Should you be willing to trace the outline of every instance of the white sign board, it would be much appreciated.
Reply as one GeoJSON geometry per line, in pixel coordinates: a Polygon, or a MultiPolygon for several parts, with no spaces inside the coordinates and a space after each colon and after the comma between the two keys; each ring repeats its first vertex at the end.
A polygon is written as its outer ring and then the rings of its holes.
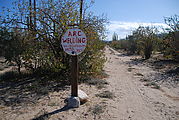
{"type": "Polygon", "coordinates": [[[73,55],[78,55],[83,52],[86,47],[87,41],[87,39],[85,33],[81,30],[77,28],[72,28],[74,29],[68,29],[64,35],[62,36],[61,43],[62,46],[64,51],[68,54],[73,55]]]}

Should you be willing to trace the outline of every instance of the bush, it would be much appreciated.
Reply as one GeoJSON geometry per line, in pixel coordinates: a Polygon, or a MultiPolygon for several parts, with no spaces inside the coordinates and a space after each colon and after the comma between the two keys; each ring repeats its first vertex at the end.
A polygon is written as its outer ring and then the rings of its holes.
{"type": "Polygon", "coordinates": [[[170,58],[172,58],[178,61],[179,61],[179,44],[178,46],[179,42],[179,24],[178,19],[179,21],[179,16],[177,15],[176,15],[169,17],[165,17],[165,19],[164,19],[166,24],[170,27],[169,32],[164,39],[163,44],[164,44],[164,48],[163,53],[164,51],[165,56],[170,56],[170,58]]]}
{"type": "MultiPolygon", "coordinates": [[[[11,59],[9,60],[14,60],[17,64],[19,68],[19,73],[21,67],[24,66],[29,70],[40,75],[54,73],[58,73],[62,76],[69,76],[70,70],[70,62],[71,56],[65,53],[61,45],[61,39],[67,29],[73,28],[71,25],[79,24],[79,2],[76,2],[76,0],[66,0],[65,2],[49,1],[38,1],[37,5],[38,10],[28,8],[33,6],[28,6],[22,1],[17,2],[18,9],[14,11],[16,13],[8,13],[10,14],[7,19],[5,18],[4,22],[0,26],[2,29],[5,25],[10,26],[10,30],[7,26],[6,31],[0,31],[0,35],[2,34],[3,38],[0,36],[2,41],[0,47],[5,46],[13,46],[13,50],[11,49],[6,49],[6,51],[0,51],[0,53],[10,55],[11,59]],[[13,37],[8,33],[12,33],[14,35],[13,41],[9,38],[13,37]],[[21,20],[14,14],[20,14],[21,20]],[[40,4],[46,4],[46,6],[38,6],[40,4]],[[30,15],[34,12],[34,16],[30,15]],[[11,45],[15,42],[16,44],[11,45]],[[8,42],[9,40],[8,44],[4,44],[8,42]],[[12,54],[8,53],[11,52],[12,54]]],[[[80,73],[90,74],[100,74],[103,68],[105,60],[103,48],[104,49],[105,44],[101,41],[105,39],[105,23],[107,23],[107,20],[105,16],[96,16],[91,13],[85,12],[81,21],[79,28],[83,30],[87,36],[88,42],[87,46],[84,52],[79,55],[79,68],[80,73]]],[[[84,6],[84,9],[87,9],[86,6],[84,6]]]]}
{"type": "Polygon", "coordinates": [[[156,35],[157,29],[152,27],[145,27],[141,26],[139,27],[135,30],[134,30],[132,35],[127,36],[126,39],[124,39],[117,41],[112,41],[110,46],[116,49],[123,49],[127,51],[129,55],[130,54],[137,54],[135,53],[142,55],[145,59],[149,59],[151,56],[152,52],[154,48],[154,44],[155,44],[157,40],[157,36],[156,35]]]}

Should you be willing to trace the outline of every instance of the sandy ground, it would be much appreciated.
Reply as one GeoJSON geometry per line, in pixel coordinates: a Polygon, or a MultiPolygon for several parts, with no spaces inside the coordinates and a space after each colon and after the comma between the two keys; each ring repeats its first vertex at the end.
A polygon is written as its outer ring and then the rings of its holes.
{"type": "Polygon", "coordinates": [[[106,80],[111,83],[110,84],[109,89],[114,92],[116,97],[114,101],[109,101],[109,105],[108,107],[109,113],[111,116],[111,120],[179,120],[178,111],[179,113],[179,88],[178,86],[170,90],[167,89],[169,88],[165,88],[165,91],[161,84],[161,90],[157,89],[152,89],[151,87],[145,86],[143,85],[146,83],[139,81],[144,77],[156,72],[152,70],[152,69],[144,65],[137,64],[137,65],[131,63],[131,59],[133,59],[138,56],[126,56],[111,49],[112,48],[107,48],[106,53],[107,58],[108,56],[108,61],[105,66],[105,69],[110,76],[106,80]],[[129,68],[133,68],[131,72],[128,71],[129,68]]]}
{"type": "Polygon", "coordinates": [[[15,107],[11,106],[6,106],[0,105],[0,120],[31,120],[33,119],[44,120],[48,119],[53,120],[98,120],[98,119],[103,120],[179,120],[179,86],[172,87],[163,83],[160,83],[160,89],[155,89],[150,86],[146,86],[146,82],[140,81],[147,78],[151,75],[157,73],[153,69],[145,65],[141,64],[135,64],[131,61],[139,56],[127,56],[112,49],[106,46],[105,52],[107,59],[104,70],[110,76],[104,79],[110,83],[104,88],[98,89],[94,86],[82,84],[78,87],[89,95],[90,101],[82,105],[78,108],[72,109],[67,109],[65,106],[64,99],[68,96],[70,92],[70,88],[68,87],[64,90],[58,92],[54,92],[40,99],[34,103],[24,105],[20,105],[15,107]],[[107,90],[110,91],[116,96],[113,99],[101,98],[95,95],[107,90]],[[101,105],[101,109],[99,109],[101,105]]]}

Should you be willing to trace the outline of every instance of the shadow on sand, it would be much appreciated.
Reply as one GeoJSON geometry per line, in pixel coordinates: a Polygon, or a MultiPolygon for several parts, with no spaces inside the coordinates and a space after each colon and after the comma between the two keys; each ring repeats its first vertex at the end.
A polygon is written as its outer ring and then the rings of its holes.
{"type": "Polygon", "coordinates": [[[70,109],[74,109],[70,107],[69,108],[66,104],[63,108],[52,111],[53,112],[46,113],[37,117],[31,120],[43,120],[47,119],[52,115],[57,114],[61,112],[66,111],[70,109]]]}
{"type": "MultiPolygon", "coordinates": [[[[56,77],[56,78],[51,77],[47,76],[38,77],[30,76],[16,77],[8,79],[3,79],[3,75],[0,75],[0,105],[8,106],[11,107],[22,106],[30,104],[34,104],[40,99],[49,95],[50,92],[57,92],[65,90],[69,88],[69,80],[65,78],[56,77]]],[[[10,76],[9,73],[8,76],[10,76]]]]}

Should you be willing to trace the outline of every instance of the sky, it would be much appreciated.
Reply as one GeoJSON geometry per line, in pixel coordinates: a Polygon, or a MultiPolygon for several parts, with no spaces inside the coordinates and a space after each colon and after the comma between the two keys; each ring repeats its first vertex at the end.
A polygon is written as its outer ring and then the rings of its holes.
{"type": "MultiPolygon", "coordinates": [[[[109,23],[106,27],[108,31],[107,32],[107,39],[105,40],[111,40],[114,32],[118,34],[119,38],[124,38],[128,35],[132,33],[132,30],[136,30],[139,25],[148,26],[154,26],[158,27],[161,31],[163,26],[164,28],[169,27],[165,24],[164,19],[164,17],[168,17],[172,16],[176,14],[179,15],[179,0],[93,0],[95,1],[90,10],[94,12],[95,15],[101,15],[103,14],[107,16],[109,23]]],[[[2,8],[2,6],[11,7],[13,7],[12,6],[11,2],[15,0],[0,0],[0,12],[2,8]]],[[[92,0],[83,0],[86,2],[87,1],[88,2],[92,0]]]]}
{"type": "Polygon", "coordinates": [[[107,36],[107,40],[111,40],[114,32],[118,34],[119,38],[124,38],[128,35],[132,33],[132,30],[138,29],[139,25],[146,26],[156,26],[162,33],[162,27],[166,28],[169,27],[165,24],[164,19],[164,17],[168,17],[172,16],[176,14],[179,15],[179,0],[95,0],[95,2],[93,5],[90,9],[97,15],[106,14],[110,23],[107,26],[108,32],[107,36]]]}

